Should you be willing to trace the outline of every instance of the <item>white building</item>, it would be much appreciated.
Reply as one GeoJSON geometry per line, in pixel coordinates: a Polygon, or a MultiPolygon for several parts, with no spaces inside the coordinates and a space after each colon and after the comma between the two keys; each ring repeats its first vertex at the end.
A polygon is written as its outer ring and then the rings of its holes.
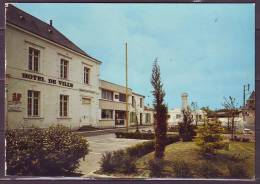
{"type": "MultiPolygon", "coordinates": [[[[183,115],[182,110],[184,109],[188,110],[186,109],[190,108],[188,101],[188,94],[186,93],[182,93],[181,96],[182,103],[182,107],[181,108],[177,108],[169,110],[168,111],[168,117],[169,117],[168,121],[168,125],[169,127],[177,125],[183,121],[183,115]]],[[[194,119],[193,124],[200,124],[204,123],[204,119],[206,115],[207,114],[203,111],[199,109],[198,110],[192,111],[193,121],[194,119]]]]}
{"type": "MultiPolygon", "coordinates": [[[[99,127],[126,127],[126,90],[125,86],[123,86],[103,80],[100,80],[100,90],[99,109],[100,113],[99,120],[99,127]]],[[[127,91],[128,95],[128,126],[135,126],[138,121],[139,126],[140,125],[152,124],[152,120],[149,115],[145,115],[150,113],[150,111],[145,111],[144,104],[145,96],[138,94],[133,92],[129,87],[127,91]]]]}
{"type": "Polygon", "coordinates": [[[55,28],[52,23],[48,24],[34,17],[9,4],[6,8],[6,55],[7,63],[6,68],[7,90],[7,128],[18,128],[35,126],[44,128],[57,123],[76,129],[84,125],[90,125],[97,126],[99,119],[98,115],[99,103],[99,67],[101,62],[91,57],[73,43],[55,28]]]}
{"type": "MultiPolygon", "coordinates": [[[[53,26],[52,21],[48,24],[17,8],[9,4],[6,8],[6,77],[7,104],[6,123],[7,128],[27,128],[36,127],[45,128],[55,124],[62,124],[73,129],[77,129],[83,126],[106,127],[126,127],[126,94],[125,87],[106,81],[99,79],[100,67],[101,62],[90,56],[73,43],[53,26]]],[[[128,92],[128,110],[129,114],[128,118],[129,126],[135,125],[137,121],[140,125],[145,124],[152,124],[152,119],[150,109],[145,112],[144,103],[145,96],[135,93],[129,87],[128,92]],[[137,118],[133,117],[136,113],[137,118]]]]}

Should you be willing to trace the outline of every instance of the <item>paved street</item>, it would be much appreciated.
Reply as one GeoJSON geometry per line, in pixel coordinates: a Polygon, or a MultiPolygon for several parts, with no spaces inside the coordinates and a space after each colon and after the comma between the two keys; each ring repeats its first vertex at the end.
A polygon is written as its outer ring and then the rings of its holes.
{"type": "Polygon", "coordinates": [[[89,147],[90,151],[88,155],[86,156],[85,161],[81,160],[79,170],[84,174],[83,176],[87,177],[91,177],[93,172],[99,169],[100,166],[99,161],[101,158],[103,153],[107,151],[113,151],[126,148],[127,147],[134,145],[138,143],[144,142],[146,140],[126,139],[120,139],[115,137],[115,134],[111,133],[108,134],[95,136],[87,137],[86,138],[89,143],[89,147]]]}

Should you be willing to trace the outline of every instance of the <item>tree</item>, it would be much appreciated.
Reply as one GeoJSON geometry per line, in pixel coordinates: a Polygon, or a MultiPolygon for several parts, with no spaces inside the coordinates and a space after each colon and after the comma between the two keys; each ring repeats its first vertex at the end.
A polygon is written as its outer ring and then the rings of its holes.
{"type": "Polygon", "coordinates": [[[206,113],[206,117],[204,117],[204,127],[206,124],[209,120],[208,119],[210,115],[211,115],[213,111],[208,107],[210,106],[205,106],[207,107],[203,107],[200,109],[206,113]]]}
{"type": "Polygon", "coordinates": [[[234,138],[235,122],[235,118],[239,112],[238,107],[237,109],[238,104],[236,102],[235,98],[234,98],[230,96],[228,98],[224,97],[224,103],[222,104],[226,111],[228,115],[228,120],[230,116],[231,118],[231,137],[233,141],[234,138]]]}
{"type": "Polygon", "coordinates": [[[222,136],[223,131],[223,127],[221,126],[221,122],[216,120],[212,120],[214,121],[209,121],[206,125],[198,128],[197,133],[196,143],[201,147],[203,153],[210,154],[215,154],[217,149],[223,149],[225,146],[226,145],[224,139],[223,134],[222,136]]]}
{"type": "Polygon", "coordinates": [[[166,140],[167,126],[167,116],[168,110],[167,106],[164,102],[165,93],[163,87],[161,80],[160,72],[160,68],[158,64],[157,57],[154,62],[152,72],[151,83],[153,87],[153,89],[152,93],[154,98],[153,100],[153,104],[155,111],[155,158],[157,159],[161,159],[164,155],[164,151],[166,144],[165,145],[166,140]]]}
{"type": "Polygon", "coordinates": [[[191,123],[193,123],[193,119],[190,108],[186,108],[188,109],[182,109],[183,119],[184,120],[180,123],[179,124],[179,134],[183,141],[191,141],[196,134],[195,132],[195,128],[193,124],[191,123]]]}
{"type": "Polygon", "coordinates": [[[198,116],[197,112],[198,108],[197,102],[192,102],[191,104],[192,110],[195,116],[195,122],[197,127],[198,119],[197,114],[198,116]]]}

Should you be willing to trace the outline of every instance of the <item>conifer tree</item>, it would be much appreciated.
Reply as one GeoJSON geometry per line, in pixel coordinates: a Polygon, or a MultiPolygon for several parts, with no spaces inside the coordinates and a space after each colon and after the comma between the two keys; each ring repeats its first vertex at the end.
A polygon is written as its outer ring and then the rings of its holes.
{"type": "Polygon", "coordinates": [[[153,103],[153,104],[155,111],[155,159],[159,159],[163,158],[164,154],[166,138],[167,128],[167,116],[168,110],[167,106],[164,102],[165,92],[164,93],[163,85],[161,81],[160,70],[157,59],[154,62],[152,72],[151,83],[153,87],[153,89],[152,93],[154,98],[153,103]]]}
{"type": "Polygon", "coordinates": [[[193,137],[196,135],[195,128],[195,126],[191,123],[193,123],[193,119],[190,108],[186,108],[188,109],[182,109],[183,119],[184,120],[180,123],[179,124],[179,134],[183,141],[192,141],[193,137]]]}
{"type": "Polygon", "coordinates": [[[222,149],[227,145],[222,134],[224,130],[222,126],[221,127],[221,122],[216,119],[210,121],[204,126],[198,128],[196,142],[201,148],[203,153],[211,154],[215,154],[218,149],[222,149]]]}

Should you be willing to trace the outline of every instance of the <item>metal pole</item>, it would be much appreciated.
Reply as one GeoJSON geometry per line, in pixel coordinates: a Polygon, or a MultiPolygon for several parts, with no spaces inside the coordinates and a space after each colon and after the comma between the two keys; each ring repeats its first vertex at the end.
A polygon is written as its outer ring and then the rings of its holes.
{"type": "Polygon", "coordinates": [[[243,93],[243,108],[245,108],[245,88],[246,86],[244,84],[243,88],[244,86],[243,93]]]}
{"type": "Polygon", "coordinates": [[[127,56],[128,58],[127,53],[127,42],[125,45],[125,53],[126,51],[125,55],[126,54],[125,66],[126,74],[125,72],[126,76],[125,76],[126,78],[126,86],[125,90],[126,96],[126,130],[128,133],[128,65],[127,56]]]}

